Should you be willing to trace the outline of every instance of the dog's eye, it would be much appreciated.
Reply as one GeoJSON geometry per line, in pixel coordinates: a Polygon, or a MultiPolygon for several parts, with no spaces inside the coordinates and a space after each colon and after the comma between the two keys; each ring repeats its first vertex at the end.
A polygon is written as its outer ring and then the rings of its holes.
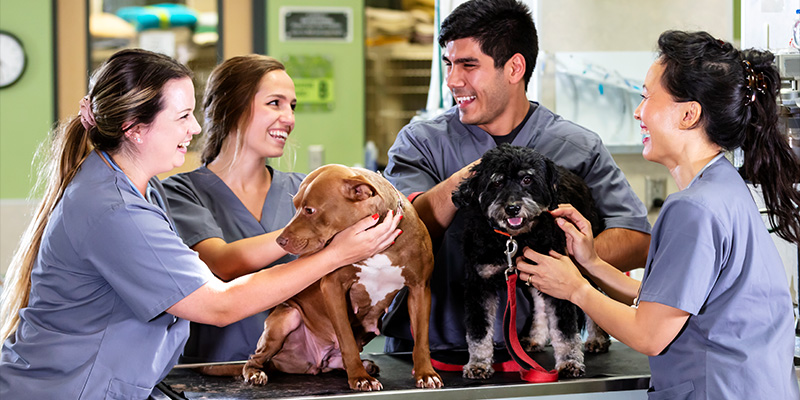
{"type": "Polygon", "coordinates": [[[494,188],[500,188],[503,186],[504,182],[501,180],[496,180],[492,182],[491,185],[494,188]]]}
{"type": "Polygon", "coordinates": [[[526,186],[531,184],[532,182],[532,178],[529,176],[524,176],[522,179],[521,183],[526,186]]]}
{"type": "Polygon", "coordinates": [[[305,214],[309,215],[313,215],[316,211],[314,208],[310,207],[305,207],[304,210],[305,214]]]}

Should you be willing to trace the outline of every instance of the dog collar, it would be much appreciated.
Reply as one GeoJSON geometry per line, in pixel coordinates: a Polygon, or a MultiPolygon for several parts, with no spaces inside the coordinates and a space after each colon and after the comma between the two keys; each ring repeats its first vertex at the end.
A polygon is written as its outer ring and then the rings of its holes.
{"type": "Polygon", "coordinates": [[[501,231],[497,229],[494,229],[494,233],[495,232],[508,237],[511,238],[512,238],[512,234],[511,236],[509,233],[501,231]]]}

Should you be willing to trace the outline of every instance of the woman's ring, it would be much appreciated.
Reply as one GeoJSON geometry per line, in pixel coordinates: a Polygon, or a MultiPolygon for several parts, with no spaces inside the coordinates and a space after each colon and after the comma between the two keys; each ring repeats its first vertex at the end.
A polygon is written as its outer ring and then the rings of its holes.
{"type": "Polygon", "coordinates": [[[529,276],[526,281],[526,285],[528,286],[532,286],[531,280],[532,276],[532,274],[529,274],[529,276]]]}

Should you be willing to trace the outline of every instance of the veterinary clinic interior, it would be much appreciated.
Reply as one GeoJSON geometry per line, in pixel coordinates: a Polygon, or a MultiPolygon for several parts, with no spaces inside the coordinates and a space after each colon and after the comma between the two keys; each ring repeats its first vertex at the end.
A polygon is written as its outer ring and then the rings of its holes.
{"type": "MultiPolygon", "coordinates": [[[[433,118],[454,104],[443,77],[442,50],[436,42],[440,23],[462,0],[187,0],[172,2],[149,0],[0,0],[0,223],[0,285],[5,279],[14,253],[44,189],[34,187],[42,159],[34,157],[58,121],[77,114],[91,72],[119,49],[137,47],[168,55],[192,70],[196,101],[195,116],[202,126],[202,96],[210,73],[223,59],[257,52],[281,60],[295,85],[297,101],[295,112],[296,126],[287,140],[283,156],[268,161],[277,170],[306,174],[325,164],[339,164],[383,171],[398,133],[409,121],[433,118]]],[[[649,224],[655,224],[665,199],[679,190],[666,167],[644,160],[640,122],[632,117],[641,99],[645,76],[656,55],[656,38],[665,30],[705,31],[738,47],[771,50],[780,73],[779,125],[796,157],[800,154],[800,0],[603,0],[520,0],[530,8],[539,36],[539,55],[527,91],[528,98],[564,117],[597,133],[648,212],[649,224]]],[[[366,344],[361,354],[379,366],[383,390],[358,394],[362,398],[430,399],[646,399],[650,372],[647,357],[613,340],[607,354],[586,354],[586,376],[545,383],[528,383],[516,372],[497,371],[489,380],[464,379],[460,370],[440,370],[443,389],[415,389],[410,354],[384,354],[381,335],[366,344]]],[[[348,398],[356,393],[349,389],[343,370],[313,375],[273,374],[265,386],[248,385],[240,378],[205,376],[189,364],[178,364],[163,381],[175,398],[238,399],[285,398],[348,398]]],[[[798,322],[798,247],[772,234],[792,297],[794,320],[798,322]]],[[[189,146],[184,165],[157,176],[161,179],[200,167],[202,132],[189,146]]],[[[552,349],[535,360],[552,369],[552,349]]],[[[752,196],[763,210],[764,204],[758,188],[750,184],[752,196]]],[[[800,325],[798,325],[794,361],[800,365],[800,325]]],[[[631,270],[630,276],[641,280],[643,268],[631,270]]],[[[764,212],[765,229],[770,225],[764,212]]]]}

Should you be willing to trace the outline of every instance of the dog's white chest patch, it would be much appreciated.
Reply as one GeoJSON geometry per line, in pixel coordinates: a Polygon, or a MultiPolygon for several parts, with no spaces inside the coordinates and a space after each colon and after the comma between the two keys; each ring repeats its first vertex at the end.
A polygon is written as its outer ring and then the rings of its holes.
{"type": "Polygon", "coordinates": [[[388,257],[382,254],[378,254],[374,256],[356,264],[361,270],[356,274],[358,278],[359,283],[363,285],[369,295],[372,307],[384,298],[390,293],[401,288],[405,285],[405,280],[402,274],[402,267],[393,265],[388,257]]]}

